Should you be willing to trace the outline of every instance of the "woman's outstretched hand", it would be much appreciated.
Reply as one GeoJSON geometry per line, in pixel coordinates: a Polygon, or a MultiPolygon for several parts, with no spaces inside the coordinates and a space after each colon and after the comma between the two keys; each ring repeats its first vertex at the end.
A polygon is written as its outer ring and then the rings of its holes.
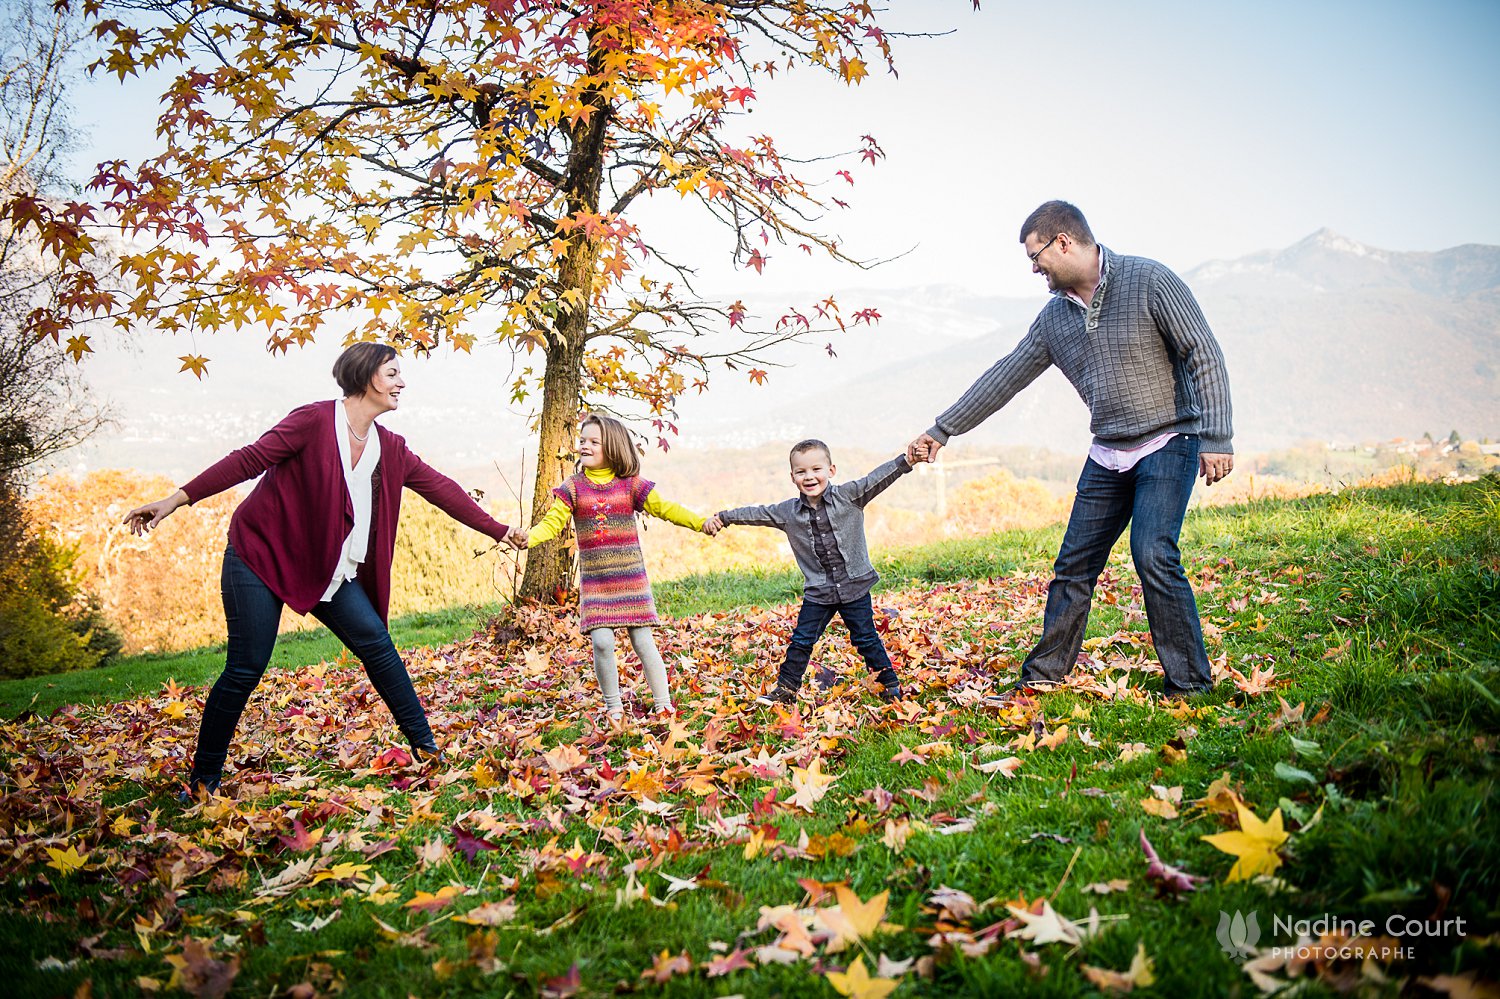
{"type": "Polygon", "coordinates": [[[133,509],[125,517],[123,523],[128,526],[132,534],[139,536],[153,529],[178,508],[188,503],[189,499],[186,493],[179,489],[168,497],[133,509]]]}

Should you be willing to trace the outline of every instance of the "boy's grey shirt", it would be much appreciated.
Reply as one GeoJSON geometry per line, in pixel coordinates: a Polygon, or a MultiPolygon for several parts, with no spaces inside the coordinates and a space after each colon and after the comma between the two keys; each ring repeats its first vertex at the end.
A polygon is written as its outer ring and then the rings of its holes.
{"type": "Polygon", "coordinates": [[[912,468],[903,454],[879,466],[861,479],[831,483],[821,497],[821,508],[846,571],[844,578],[833,579],[817,555],[815,540],[819,509],[800,495],[775,504],[742,507],[723,511],[718,515],[724,524],[775,527],[785,532],[805,581],[804,600],[829,605],[846,603],[866,596],[880,578],[871,564],[865,535],[863,511],[866,504],[912,468]]]}

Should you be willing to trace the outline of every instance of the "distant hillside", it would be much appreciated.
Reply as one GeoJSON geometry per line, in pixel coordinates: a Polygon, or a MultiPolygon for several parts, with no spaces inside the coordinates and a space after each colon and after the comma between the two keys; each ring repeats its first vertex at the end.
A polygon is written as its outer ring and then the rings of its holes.
{"type": "MultiPolygon", "coordinates": [[[[1500,431],[1500,247],[1473,245],[1432,253],[1394,253],[1368,248],[1323,229],[1288,249],[1203,265],[1183,275],[1198,297],[1225,351],[1233,388],[1237,437],[1242,450],[1278,447],[1303,439],[1362,441],[1447,433],[1456,427],[1474,435],[1500,431]]],[[[987,334],[953,343],[917,341],[917,350],[892,351],[883,367],[855,378],[830,382],[821,398],[839,403],[815,407],[797,404],[770,407],[764,422],[789,436],[816,429],[834,439],[864,442],[896,439],[919,430],[1022,337],[1039,301],[1019,320],[1013,299],[987,334]]],[[[1075,452],[1088,447],[1087,412],[1071,387],[1054,369],[970,436],[974,443],[1023,443],[1075,452]]]]}
{"type": "MultiPolygon", "coordinates": [[[[1224,346],[1233,385],[1238,446],[1243,452],[1277,448],[1308,438],[1356,442],[1462,431],[1467,436],[1500,435],[1500,246],[1470,245],[1427,254],[1375,250],[1323,229],[1289,248],[1200,265],[1185,274],[1224,346]]],[[[765,386],[751,386],[743,371],[716,373],[710,393],[680,400],[680,448],[751,448],[818,435],[836,446],[886,453],[923,429],[981,373],[1015,344],[1046,300],[1039,280],[1036,297],[1004,299],[950,286],[862,289],[839,294],[846,309],[876,307],[883,320],[828,338],[834,357],[820,341],[782,350],[765,386]]],[[[297,403],[334,395],[328,371],[339,345],[331,340],[286,357],[268,357],[254,336],[142,341],[129,347],[105,346],[84,367],[94,388],[114,401],[120,428],[69,459],[82,467],[132,467],[184,478],[233,446],[246,442],[297,403]],[[213,357],[206,380],[167,375],[187,351],[213,357]]],[[[517,368],[508,352],[484,345],[472,355],[407,360],[408,387],[401,411],[386,419],[426,457],[443,468],[521,477],[529,400],[514,406],[508,396],[517,368]]],[[[1077,455],[1088,446],[1087,413],[1071,387],[1054,369],[962,442],[968,447],[1026,446],[1077,455]]]]}

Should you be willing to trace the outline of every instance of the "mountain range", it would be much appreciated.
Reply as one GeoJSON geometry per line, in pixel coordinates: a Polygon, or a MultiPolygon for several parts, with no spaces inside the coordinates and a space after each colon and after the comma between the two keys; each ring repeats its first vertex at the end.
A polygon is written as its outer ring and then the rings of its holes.
{"type": "MultiPolygon", "coordinates": [[[[1287,248],[1203,264],[1183,273],[1221,343],[1231,376],[1238,451],[1266,450],[1308,439],[1349,442],[1438,434],[1500,435],[1500,246],[1466,245],[1435,252],[1395,252],[1372,248],[1325,229],[1287,248]]],[[[951,286],[855,289],[839,296],[845,307],[875,307],[883,319],[823,342],[784,350],[764,386],[751,385],[742,373],[715,376],[713,391],[681,401],[682,448],[746,448],[816,436],[838,445],[889,451],[916,434],[1023,335],[1045,297],[1007,298],[951,286]]],[[[93,389],[112,399],[119,425],[70,458],[79,467],[132,467],[182,478],[262,430],[298,402],[333,396],[328,371],[339,345],[322,343],[295,356],[270,358],[248,337],[197,344],[160,340],[107,347],[84,368],[93,389]],[[167,377],[174,355],[201,352],[215,358],[208,378],[167,377]]],[[[523,467],[527,402],[508,404],[516,361],[492,346],[473,355],[407,361],[408,388],[401,411],[385,419],[433,463],[455,471],[523,467]]],[[[1054,369],[961,442],[969,446],[1026,444],[1079,455],[1088,447],[1087,412],[1071,387],[1054,369]]]]}

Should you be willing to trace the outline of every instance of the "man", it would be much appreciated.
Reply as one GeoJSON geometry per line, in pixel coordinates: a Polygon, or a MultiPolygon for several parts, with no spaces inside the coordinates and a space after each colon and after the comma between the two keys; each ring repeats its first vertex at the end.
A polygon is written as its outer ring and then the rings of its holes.
{"type": "MultiPolygon", "coordinates": [[[[1144,258],[1118,255],[1096,243],[1083,215],[1072,204],[1051,200],[1034,211],[1021,227],[1021,240],[1035,273],[1043,274],[1054,296],[1015,349],[994,365],[907,448],[909,459],[932,461],[951,437],[975,428],[1054,363],[1071,382],[1090,409],[1093,440],[1048,592],[1042,637],[1023,663],[1017,690],[1044,689],[1061,681],[1075,664],[1082,645],[1093,589],[1116,540],[1130,523],[1132,556],[1141,580],[1152,638],[1165,675],[1164,694],[1171,699],[1211,688],[1212,682],[1194,595],[1181,564],[1177,539],[1197,474],[1210,486],[1233,471],[1230,394],[1222,353],[1190,291],[1168,267],[1144,258]]],[[[1002,704],[1015,690],[988,700],[1002,704]]]]}

